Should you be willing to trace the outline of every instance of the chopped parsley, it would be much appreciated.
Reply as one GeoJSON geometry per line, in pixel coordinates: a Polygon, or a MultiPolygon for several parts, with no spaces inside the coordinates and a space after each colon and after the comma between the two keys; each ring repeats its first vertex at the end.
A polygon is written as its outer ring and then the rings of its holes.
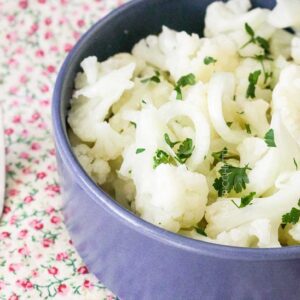
{"type": "Polygon", "coordinates": [[[234,154],[229,153],[227,148],[225,146],[221,151],[215,152],[212,153],[212,157],[214,158],[213,165],[215,165],[219,162],[224,162],[226,158],[227,159],[238,159],[238,156],[234,154]]]}
{"type": "Polygon", "coordinates": [[[251,131],[250,125],[249,124],[245,124],[245,128],[247,133],[249,134],[253,133],[251,131]]]}
{"type": "Polygon", "coordinates": [[[210,56],[206,56],[204,59],[204,61],[203,61],[205,65],[213,64],[217,62],[217,59],[214,58],[210,56]]]}
{"type": "Polygon", "coordinates": [[[282,218],[282,223],[285,224],[292,223],[290,224],[295,224],[299,221],[300,217],[300,210],[296,208],[293,207],[290,212],[283,215],[282,218]]]}
{"type": "Polygon", "coordinates": [[[193,144],[193,140],[189,138],[186,138],[183,142],[175,141],[177,142],[172,142],[168,134],[166,132],[164,135],[165,142],[174,150],[175,154],[175,157],[172,157],[171,155],[164,151],[160,149],[157,150],[154,157],[153,158],[154,161],[153,168],[155,168],[162,163],[168,164],[169,163],[173,163],[176,161],[175,160],[181,164],[184,164],[187,160],[191,156],[193,152],[195,147],[193,144]],[[177,150],[173,149],[177,144],[179,144],[177,148],[177,150]]]}
{"type": "Polygon", "coordinates": [[[181,100],[183,99],[182,94],[181,88],[186,86],[188,85],[192,85],[196,84],[196,79],[194,74],[191,73],[184,76],[183,76],[178,80],[174,89],[175,90],[177,94],[176,98],[177,100],[181,100]]]}
{"type": "Polygon", "coordinates": [[[134,126],[136,129],[137,126],[135,122],[130,121],[130,124],[134,126]]]}
{"type": "Polygon", "coordinates": [[[228,164],[224,164],[219,171],[220,177],[215,179],[213,186],[218,193],[218,196],[222,196],[226,194],[226,193],[230,193],[233,188],[236,193],[240,193],[243,189],[246,189],[246,184],[249,183],[249,179],[247,174],[247,170],[252,170],[246,164],[246,166],[242,168],[233,166],[228,164]]]}
{"type": "Polygon", "coordinates": [[[268,41],[264,38],[260,36],[256,36],[254,31],[252,27],[247,23],[245,23],[245,30],[250,37],[250,40],[243,45],[242,48],[243,48],[252,43],[257,45],[263,49],[264,51],[264,56],[266,56],[267,57],[270,53],[270,45],[268,41]]]}
{"type": "Polygon", "coordinates": [[[153,158],[153,167],[154,169],[160,165],[161,164],[167,164],[172,163],[173,159],[172,158],[169,154],[164,151],[160,149],[159,148],[156,152],[154,157],[153,158]]]}
{"type": "Polygon", "coordinates": [[[141,153],[145,151],[145,148],[137,148],[136,150],[136,154],[137,154],[141,153]]]}
{"type": "Polygon", "coordinates": [[[252,73],[249,74],[248,78],[249,84],[247,89],[246,96],[248,98],[255,98],[255,93],[256,85],[258,81],[259,77],[261,74],[261,70],[257,70],[252,73]]]}
{"type": "Polygon", "coordinates": [[[180,143],[178,141],[174,142],[172,142],[168,134],[166,132],[164,135],[164,138],[167,144],[172,148],[177,144],[180,143]]]}
{"type": "Polygon", "coordinates": [[[274,137],[274,131],[275,130],[271,129],[265,134],[264,139],[264,140],[268,147],[276,147],[276,145],[274,137]]]}
{"type": "Polygon", "coordinates": [[[234,123],[232,122],[226,122],[227,126],[230,127],[232,127],[230,126],[234,123]]]}
{"type": "Polygon", "coordinates": [[[191,157],[192,154],[195,147],[193,144],[193,140],[189,138],[187,138],[181,143],[176,153],[176,160],[182,164],[186,162],[189,157],[191,157]]]}
{"type": "Polygon", "coordinates": [[[146,78],[140,81],[143,83],[147,83],[153,81],[151,82],[159,83],[161,82],[160,78],[160,74],[156,69],[155,71],[155,75],[151,76],[153,77],[146,78]]]}
{"type": "Polygon", "coordinates": [[[194,227],[194,228],[198,234],[202,235],[207,237],[207,235],[204,228],[198,227],[194,227]]]}
{"type": "Polygon", "coordinates": [[[298,169],[298,164],[295,158],[293,158],[293,161],[296,168],[297,171],[298,169]]]}
{"type": "Polygon", "coordinates": [[[251,203],[253,199],[256,194],[255,192],[251,192],[251,193],[244,197],[241,197],[241,200],[239,205],[236,204],[235,201],[231,200],[234,205],[238,208],[243,208],[249,205],[252,205],[252,203],[251,203]]]}

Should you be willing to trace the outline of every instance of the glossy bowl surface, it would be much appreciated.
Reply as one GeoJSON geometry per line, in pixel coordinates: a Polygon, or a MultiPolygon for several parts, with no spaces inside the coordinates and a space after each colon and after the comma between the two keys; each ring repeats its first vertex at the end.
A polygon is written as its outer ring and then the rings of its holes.
{"type": "MultiPolygon", "coordinates": [[[[106,286],[124,300],[148,300],[239,299],[300,299],[300,247],[288,247],[280,249],[252,249],[222,246],[189,239],[166,231],[144,221],[123,208],[98,187],[87,175],[79,165],[71,150],[66,131],[66,114],[71,96],[75,76],[79,69],[80,61],[90,55],[96,55],[101,61],[118,52],[130,51],[133,45],[140,39],[150,34],[159,34],[162,24],[174,29],[190,32],[202,32],[206,7],[213,1],[205,0],[137,0],[129,3],[114,11],[96,24],[83,36],[70,53],[63,64],[56,82],[53,99],[52,114],[58,166],[62,191],[65,222],[76,248],[91,272],[95,274],[106,286]]],[[[274,1],[268,0],[252,1],[253,5],[270,8],[274,6],[274,1]]]]}

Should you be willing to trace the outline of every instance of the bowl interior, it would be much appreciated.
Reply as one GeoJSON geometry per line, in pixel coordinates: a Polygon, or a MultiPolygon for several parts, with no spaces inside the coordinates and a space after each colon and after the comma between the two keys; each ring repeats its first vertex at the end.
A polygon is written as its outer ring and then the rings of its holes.
{"type": "MultiPolygon", "coordinates": [[[[113,12],[93,26],[80,40],[69,54],[62,67],[56,83],[53,100],[53,115],[54,129],[58,145],[58,149],[63,148],[62,152],[66,157],[66,163],[70,165],[77,170],[82,169],[72,153],[67,133],[66,115],[74,86],[74,79],[80,68],[80,64],[83,59],[91,55],[97,56],[100,61],[104,60],[113,55],[120,52],[130,52],[134,44],[149,34],[156,34],[160,32],[163,24],[175,30],[199,33],[201,36],[204,25],[204,19],[206,8],[214,0],[134,0],[113,12]]],[[[156,234],[169,237],[173,240],[179,240],[179,244],[181,243],[188,244],[196,249],[199,241],[189,239],[168,232],[164,232],[157,227],[155,227],[156,234]]],[[[266,259],[265,252],[266,249],[250,249],[242,248],[241,251],[234,251],[234,258],[239,254],[243,259],[246,252],[257,258],[266,259]]],[[[299,247],[288,247],[289,249],[268,249],[268,254],[273,253],[272,258],[277,257],[281,259],[283,254],[292,251],[294,256],[298,257],[299,247]],[[277,250],[281,250],[279,255],[277,250]]],[[[252,0],[253,7],[259,7],[272,8],[275,4],[275,0],[252,0]]],[[[223,252],[227,249],[229,253],[233,247],[209,244],[209,249],[219,250],[223,252]]],[[[90,185],[91,180],[85,174],[83,181],[90,185]]],[[[99,191],[99,195],[103,195],[100,189],[94,184],[93,190],[99,191]]],[[[132,217],[141,223],[147,223],[134,216],[132,217]]],[[[126,215],[125,209],[120,209],[124,212],[118,213],[126,215]]],[[[149,224],[152,231],[153,225],[149,224]]]]}
{"type": "MultiPolygon", "coordinates": [[[[202,34],[204,26],[204,19],[207,6],[215,0],[153,0],[149,1],[143,0],[133,0],[110,14],[92,27],[79,41],[69,55],[64,66],[64,72],[63,81],[60,98],[61,108],[61,117],[66,135],[66,115],[72,93],[74,79],[76,74],[79,70],[80,62],[85,58],[92,55],[97,57],[100,62],[115,54],[121,52],[130,52],[135,43],[150,34],[157,34],[161,31],[163,24],[175,30],[202,34]]],[[[275,0],[252,0],[253,7],[258,7],[272,8],[275,4],[275,0]]]]}

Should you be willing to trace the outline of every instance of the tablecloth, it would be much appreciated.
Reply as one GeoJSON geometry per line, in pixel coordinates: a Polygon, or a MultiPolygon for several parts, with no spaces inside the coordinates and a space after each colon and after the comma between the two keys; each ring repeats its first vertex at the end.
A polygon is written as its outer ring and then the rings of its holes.
{"type": "Polygon", "coordinates": [[[100,18],[123,2],[118,0],[0,0],[0,103],[3,107],[4,117],[6,152],[6,194],[4,210],[0,223],[0,299],[6,300],[29,299],[104,299],[111,300],[117,298],[91,275],[74,248],[64,225],[61,210],[61,198],[56,167],[55,152],[51,131],[51,97],[56,75],[63,60],[81,34],[100,18]]]}

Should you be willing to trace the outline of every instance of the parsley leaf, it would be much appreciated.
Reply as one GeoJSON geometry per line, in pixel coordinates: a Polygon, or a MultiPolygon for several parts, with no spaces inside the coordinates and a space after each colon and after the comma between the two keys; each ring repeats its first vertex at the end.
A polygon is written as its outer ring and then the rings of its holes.
{"type": "Polygon", "coordinates": [[[137,126],[135,122],[130,121],[130,124],[134,126],[136,129],[137,126]]]}
{"type": "Polygon", "coordinates": [[[226,122],[227,126],[230,128],[233,123],[234,122],[226,122]]]}
{"type": "Polygon", "coordinates": [[[168,164],[172,162],[172,158],[169,154],[164,151],[160,149],[159,148],[156,152],[154,157],[153,158],[154,164],[153,162],[153,167],[154,169],[161,164],[168,164]]]}
{"type": "Polygon", "coordinates": [[[160,77],[160,73],[157,71],[155,71],[155,75],[151,76],[153,77],[146,78],[140,81],[143,83],[146,83],[151,81],[156,83],[160,83],[161,81],[159,75],[160,77]]]}
{"type": "Polygon", "coordinates": [[[300,217],[300,210],[296,208],[293,207],[290,212],[283,215],[282,218],[282,223],[285,224],[292,223],[290,224],[295,224],[299,221],[300,217]]]}
{"type": "Polygon", "coordinates": [[[178,141],[174,142],[172,142],[168,134],[166,132],[164,135],[164,138],[167,144],[172,148],[177,144],[180,143],[178,141]]]}
{"type": "Polygon", "coordinates": [[[265,54],[266,55],[270,54],[270,47],[269,42],[265,39],[259,36],[257,36],[256,39],[258,45],[264,50],[265,54]]]}
{"type": "Polygon", "coordinates": [[[213,62],[213,64],[217,62],[217,59],[214,58],[210,56],[206,56],[204,59],[204,64],[207,65],[212,64],[213,62]]]}
{"type": "Polygon", "coordinates": [[[276,147],[276,145],[274,137],[274,131],[275,130],[271,129],[265,134],[264,139],[264,140],[268,147],[276,147]]]}
{"type": "Polygon", "coordinates": [[[186,162],[189,157],[191,157],[193,151],[195,147],[193,144],[193,140],[189,138],[188,138],[182,142],[179,147],[176,153],[176,160],[182,164],[186,162]]]}
{"type": "Polygon", "coordinates": [[[215,165],[219,162],[224,162],[225,159],[238,159],[239,157],[237,155],[229,153],[227,148],[225,147],[220,151],[218,152],[214,152],[211,154],[214,159],[213,164],[214,165],[215,165]]]}
{"type": "Polygon", "coordinates": [[[245,23],[245,30],[249,35],[253,40],[255,36],[255,33],[251,26],[247,23],[245,23]]]}
{"type": "Polygon", "coordinates": [[[198,227],[194,227],[194,228],[198,234],[202,235],[207,237],[207,235],[204,228],[198,227]]]}
{"type": "Polygon", "coordinates": [[[191,73],[184,76],[183,76],[178,80],[174,89],[177,93],[176,99],[178,100],[182,100],[182,93],[181,88],[186,86],[188,85],[192,85],[196,84],[196,79],[194,74],[191,73]]]}
{"type": "Polygon", "coordinates": [[[252,73],[249,74],[248,78],[249,84],[247,89],[246,96],[248,98],[255,98],[255,91],[256,85],[258,81],[259,77],[261,73],[261,70],[257,70],[252,73]]]}
{"type": "Polygon", "coordinates": [[[218,193],[218,196],[222,196],[227,193],[230,193],[233,188],[236,193],[242,192],[241,191],[246,188],[246,184],[249,183],[249,179],[247,174],[247,170],[252,170],[246,164],[246,166],[242,168],[233,166],[228,164],[224,164],[219,171],[219,172],[221,176],[220,177],[215,179],[213,186],[218,193]]]}
{"type": "Polygon", "coordinates": [[[245,124],[245,128],[247,133],[249,134],[253,133],[251,131],[250,125],[249,124],[245,124]]]}
{"type": "Polygon", "coordinates": [[[136,150],[136,154],[137,154],[141,153],[145,151],[145,148],[137,148],[136,150]]]}
{"type": "Polygon", "coordinates": [[[241,47],[243,48],[250,44],[251,43],[253,43],[257,45],[263,49],[264,51],[264,56],[267,57],[270,53],[270,46],[268,41],[264,38],[260,36],[255,36],[255,33],[251,26],[247,23],[245,23],[245,30],[250,37],[250,40],[245,44],[241,47]]]}
{"type": "Polygon", "coordinates": [[[234,205],[239,208],[242,208],[252,204],[251,202],[256,194],[255,192],[252,192],[246,196],[241,198],[241,201],[239,205],[236,204],[235,201],[231,200],[234,205]]]}
{"type": "Polygon", "coordinates": [[[295,158],[293,158],[293,161],[296,168],[297,171],[298,169],[298,164],[295,158]]]}

